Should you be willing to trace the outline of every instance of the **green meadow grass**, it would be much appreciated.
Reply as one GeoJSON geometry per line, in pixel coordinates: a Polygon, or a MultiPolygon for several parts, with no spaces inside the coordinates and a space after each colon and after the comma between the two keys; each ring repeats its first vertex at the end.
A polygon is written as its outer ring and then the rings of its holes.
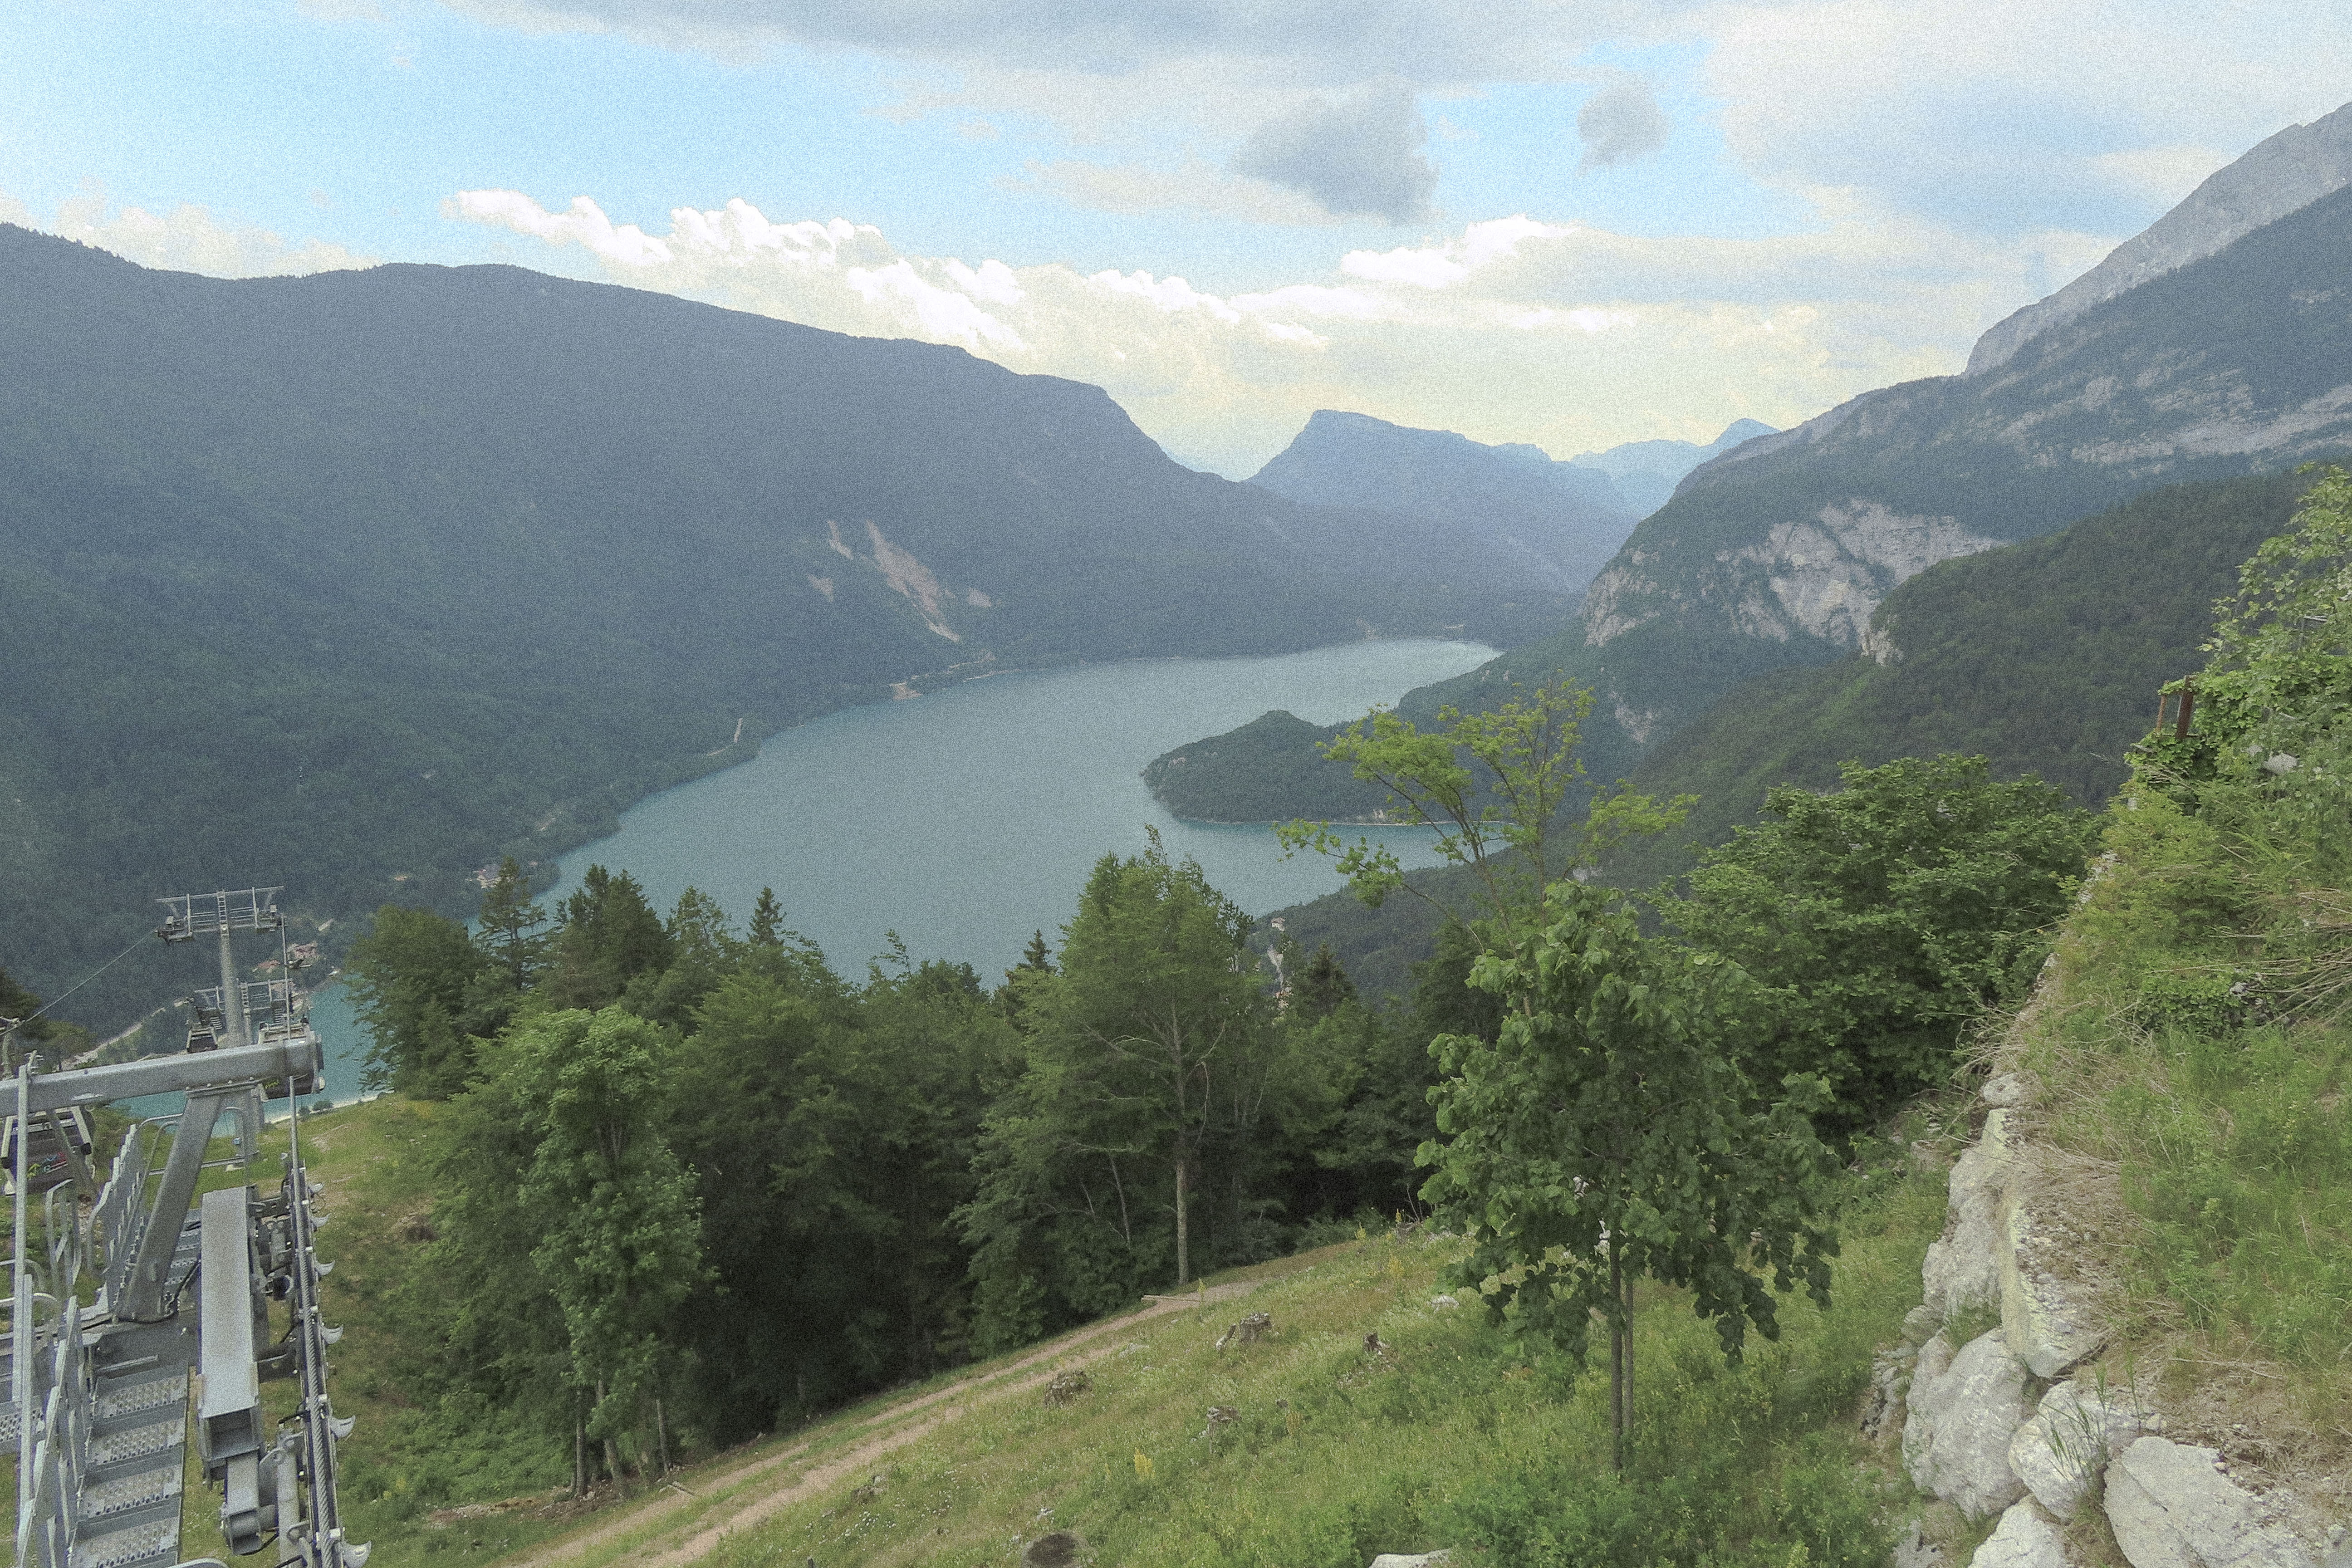
{"type": "Polygon", "coordinates": [[[709,1560],[716,1567],[1006,1564],[1027,1541],[1060,1528],[1079,1531],[1097,1563],[1188,1568],[1360,1568],[1376,1553],[1451,1546],[1499,1564],[1879,1565],[1916,1501],[1887,1456],[1864,1444],[1854,1423],[1875,1348],[1893,1340],[1917,1297],[1919,1258],[1943,1220],[1940,1180],[1891,1175],[1850,1213],[1832,1309],[1787,1301],[1778,1343],[1752,1339],[1742,1366],[1726,1367],[1713,1330],[1695,1318],[1677,1291],[1644,1289],[1637,1334],[1637,1463],[1623,1479],[1609,1473],[1605,1377],[1579,1376],[1556,1356],[1531,1356],[1486,1321],[1474,1295],[1454,1310],[1431,1305],[1458,1245],[1439,1237],[1343,1244],[1241,1300],[1145,1322],[1091,1368],[1093,1390],[1067,1406],[1047,1406],[1034,1391],[979,1402],[970,1415],[888,1456],[875,1477],[862,1474],[726,1541],[709,1560]],[[1245,1310],[1269,1312],[1274,1339],[1215,1350],[1216,1336],[1245,1310]],[[1238,1418],[1208,1430],[1211,1405],[1231,1407],[1238,1418]]]}

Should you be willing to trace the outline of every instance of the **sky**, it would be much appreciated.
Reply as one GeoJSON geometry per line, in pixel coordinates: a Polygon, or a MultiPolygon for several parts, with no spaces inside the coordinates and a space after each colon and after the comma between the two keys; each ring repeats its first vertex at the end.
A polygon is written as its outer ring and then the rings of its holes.
{"type": "Polygon", "coordinates": [[[1738,417],[1790,426],[1874,385],[1958,371],[1980,331],[2073,279],[2253,143],[2352,100],[2352,1],[1698,0],[11,0],[0,5],[0,218],[101,246],[144,264],[234,277],[397,262],[518,265],[858,333],[951,342],[1013,369],[1099,384],[1179,461],[1245,478],[1326,406],[1570,455],[1634,439],[1709,440],[1738,417]]]}

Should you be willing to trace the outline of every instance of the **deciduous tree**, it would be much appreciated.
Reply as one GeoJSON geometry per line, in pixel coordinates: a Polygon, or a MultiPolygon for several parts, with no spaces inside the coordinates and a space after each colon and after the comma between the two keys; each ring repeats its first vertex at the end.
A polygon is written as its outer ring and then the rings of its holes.
{"type": "MultiPolygon", "coordinates": [[[[1322,748],[1327,756],[1351,763],[1357,778],[1386,787],[1402,822],[1433,829],[1433,846],[1444,861],[1470,871],[1477,889],[1476,910],[1444,908],[1447,917],[1466,924],[1517,912],[1519,921],[1504,921],[1493,934],[1523,928],[1554,879],[1574,874],[1627,837],[1663,831],[1680,820],[1691,802],[1683,797],[1661,805],[1623,787],[1596,794],[1576,827],[1563,835],[1560,820],[1584,784],[1585,770],[1577,753],[1581,724],[1593,702],[1591,690],[1566,679],[1528,689],[1514,685],[1510,698],[1492,710],[1467,714],[1450,705],[1439,710],[1434,729],[1425,731],[1391,711],[1376,709],[1322,748]]],[[[1333,857],[1358,895],[1375,907],[1399,889],[1437,901],[1423,887],[1408,880],[1394,852],[1361,836],[1350,846],[1327,824],[1295,821],[1276,830],[1287,853],[1307,848],[1333,857]]]]}
{"type": "Polygon", "coordinates": [[[1507,1004],[1496,1039],[1449,1034],[1433,1042],[1445,1071],[1433,1094],[1443,1140],[1423,1147],[1422,1163],[1436,1167],[1423,1195],[1467,1234],[1473,1248],[1458,1277],[1482,1292],[1495,1318],[1583,1362],[1595,1314],[1608,1326],[1617,1466],[1624,1465],[1633,1410],[1633,1282],[1644,1277],[1691,1289],[1696,1311],[1715,1322],[1727,1357],[1738,1359],[1748,1329],[1777,1337],[1775,1294],[1801,1287],[1825,1303],[1835,1240],[1821,1205],[1832,1163],[1806,1118],[1825,1093],[1817,1079],[1793,1076],[1765,1096],[1740,1074],[1729,1047],[1749,987],[1733,964],[1643,936],[1633,914],[1604,890],[1565,880],[1551,887],[1543,919],[1522,941],[1478,959],[1472,978],[1507,1004]]]}
{"type": "Polygon", "coordinates": [[[516,1087],[515,1101],[538,1140],[517,1200],[537,1217],[541,1232],[530,1256],[562,1312],[575,1385],[594,1394],[585,1435],[604,1440],[610,1462],[614,1437],[641,1428],[659,1394],[671,1318],[702,1278],[698,1200],[693,1178],[662,1135],[659,1110],[669,1089],[670,1047],[656,1026],[614,1007],[593,1014],[576,1010],[544,1015],[519,1026],[503,1046],[496,1066],[516,1087]]]}

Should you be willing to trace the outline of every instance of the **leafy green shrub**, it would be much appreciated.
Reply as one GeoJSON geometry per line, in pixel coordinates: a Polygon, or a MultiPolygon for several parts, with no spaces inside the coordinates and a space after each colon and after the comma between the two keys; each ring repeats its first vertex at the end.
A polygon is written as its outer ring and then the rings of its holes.
{"type": "Polygon", "coordinates": [[[1827,1125],[1850,1133],[1914,1095],[1948,1082],[1965,1031],[1990,1008],[2023,995],[2047,951],[2049,928],[2067,910],[2095,822],[2039,780],[1995,783],[1983,757],[1946,756],[1841,768],[1842,788],[1827,795],[1782,785],[1767,797],[1766,821],[1706,854],[1691,875],[1689,897],[1668,905],[1667,915],[1691,942],[1731,958],[1764,986],[1769,1036],[1745,1065],[1765,1083],[1792,1073],[1819,1073],[1838,1100],[1827,1125]]]}
{"type": "Polygon", "coordinates": [[[2140,984],[2136,1010],[2142,1026],[2152,1031],[2167,1030],[2222,1036],[2241,1028],[2247,1021],[2251,1002],[2246,980],[2234,974],[2158,972],[2147,975],[2140,984]]]}

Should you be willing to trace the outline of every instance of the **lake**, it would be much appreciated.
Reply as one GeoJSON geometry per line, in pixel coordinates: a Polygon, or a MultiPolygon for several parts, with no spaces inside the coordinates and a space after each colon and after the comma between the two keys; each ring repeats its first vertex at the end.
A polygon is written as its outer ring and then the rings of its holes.
{"type": "MultiPolygon", "coordinates": [[[[664,911],[688,885],[717,900],[740,928],[763,885],[775,889],[791,927],[816,942],[845,977],[859,981],[896,932],[911,959],[967,962],[991,984],[1017,960],[1034,930],[1055,945],[1090,868],[1104,853],[1139,853],[1155,827],[1171,857],[1197,858],[1213,886],[1255,914],[1337,890],[1341,884],[1327,861],[1307,855],[1285,862],[1268,827],[1183,823],[1153,801],[1139,775],[1150,761],[1171,749],[1283,708],[1314,723],[1337,722],[1486,661],[1495,650],[1472,642],[1374,640],[1271,658],[1139,661],[993,675],[916,699],[845,710],[770,737],[753,761],[647,798],[623,814],[618,832],[562,857],[558,884],[543,900],[551,910],[592,863],[633,874],[664,911]]],[[[330,1094],[339,1102],[355,1093],[361,1037],[338,986],[320,995],[312,1018],[330,1048],[330,1094]]],[[[1433,862],[1426,834],[1384,828],[1381,836],[1411,865],[1433,862]]]]}

